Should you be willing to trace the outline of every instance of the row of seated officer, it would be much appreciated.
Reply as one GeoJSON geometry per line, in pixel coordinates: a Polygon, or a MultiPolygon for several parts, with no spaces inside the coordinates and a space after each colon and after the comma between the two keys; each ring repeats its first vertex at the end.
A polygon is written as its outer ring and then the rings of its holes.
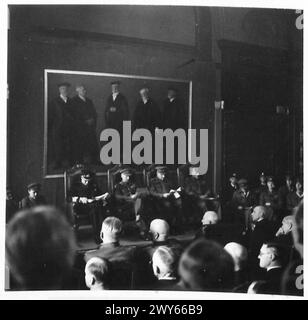
{"type": "Polygon", "coordinates": [[[154,168],[155,174],[149,180],[148,186],[143,188],[137,187],[134,178],[134,171],[130,168],[120,168],[119,172],[121,179],[113,188],[113,192],[102,192],[99,187],[96,181],[95,174],[88,169],[81,169],[80,179],[70,185],[69,196],[69,201],[72,211],[74,217],[85,216],[89,216],[94,230],[94,237],[96,242],[100,243],[100,227],[102,222],[106,217],[111,215],[120,218],[124,223],[124,228],[126,232],[133,230],[140,234],[141,238],[145,238],[150,222],[157,217],[166,220],[171,227],[173,232],[179,232],[181,228],[186,222],[199,221],[201,216],[207,208],[212,206],[218,213],[220,205],[212,193],[207,187],[203,177],[200,177],[196,167],[192,166],[188,177],[184,180],[182,186],[173,189],[171,182],[167,175],[169,170],[164,166],[157,166],[154,168]],[[189,213],[186,217],[184,212],[189,213]]]}

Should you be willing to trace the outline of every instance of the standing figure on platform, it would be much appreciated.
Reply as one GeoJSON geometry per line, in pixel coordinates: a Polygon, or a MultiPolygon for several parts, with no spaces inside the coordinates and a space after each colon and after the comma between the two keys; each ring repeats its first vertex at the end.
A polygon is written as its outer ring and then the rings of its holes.
{"type": "Polygon", "coordinates": [[[123,128],[123,121],[129,120],[129,114],[128,103],[126,98],[120,91],[120,81],[112,81],[111,84],[111,93],[107,100],[105,111],[105,116],[106,128],[111,128],[117,130],[121,137],[123,128]]]}
{"type": "Polygon", "coordinates": [[[234,173],[229,177],[229,179],[228,183],[224,189],[223,194],[223,200],[224,204],[228,204],[231,202],[233,195],[236,190],[238,190],[238,182],[237,175],[238,174],[234,173]]]}
{"type": "Polygon", "coordinates": [[[276,221],[280,218],[279,197],[278,193],[275,189],[275,185],[274,180],[272,176],[268,176],[270,177],[267,177],[267,190],[261,193],[260,198],[259,204],[265,207],[267,212],[267,216],[266,216],[269,221],[276,221]]]}
{"type": "Polygon", "coordinates": [[[149,88],[143,87],[140,91],[140,96],[141,98],[136,107],[133,118],[133,125],[134,129],[144,128],[150,131],[153,136],[156,128],[161,128],[161,117],[160,110],[155,101],[150,97],[150,93],[149,88]]]}
{"type": "Polygon", "coordinates": [[[243,221],[246,229],[247,231],[250,227],[250,222],[251,224],[250,218],[252,207],[256,204],[256,200],[254,194],[250,189],[248,183],[249,182],[245,179],[240,179],[238,183],[239,185],[239,189],[233,193],[232,204],[235,210],[235,217],[236,221],[243,223],[243,221]]]}
{"type": "Polygon", "coordinates": [[[30,183],[27,187],[28,196],[27,196],[21,200],[19,205],[20,209],[26,209],[41,205],[45,205],[46,204],[46,200],[44,196],[40,194],[41,190],[41,186],[40,183],[34,182],[32,183],[30,183]]]}
{"type": "Polygon", "coordinates": [[[156,166],[156,177],[151,179],[149,188],[151,196],[153,197],[157,216],[154,218],[159,218],[163,219],[167,221],[171,228],[178,228],[182,221],[182,202],[180,193],[180,189],[175,190],[171,188],[171,185],[168,180],[166,176],[167,172],[167,167],[163,166],[156,166]]]}
{"type": "Polygon", "coordinates": [[[71,114],[71,100],[68,96],[68,89],[70,86],[70,84],[66,82],[58,83],[59,96],[52,101],[49,107],[49,121],[48,126],[50,129],[50,133],[53,147],[54,161],[53,168],[57,169],[69,166],[71,163],[71,148],[74,131],[74,119],[71,114]]]}
{"type": "Polygon", "coordinates": [[[186,120],[186,116],[184,108],[182,101],[178,98],[177,91],[178,90],[173,87],[169,87],[168,89],[167,96],[163,104],[163,108],[162,125],[163,129],[171,128],[174,131],[179,128],[187,129],[185,128],[187,127],[186,120]]]}
{"type": "Polygon", "coordinates": [[[95,108],[91,99],[86,96],[86,89],[84,85],[81,84],[76,86],[77,95],[72,98],[72,108],[75,115],[76,121],[78,121],[76,136],[79,140],[79,147],[77,152],[79,153],[79,160],[83,163],[94,163],[98,161],[98,143],[96,135],[96,131],[97,115],[95,108]]]}
{"type": "Polygon", "coordinates": [[[109,193],[102,193],[97,184],[95,180],[95,175],[91,170],[84,169],[81,174],[80,180],[74,184],[69,192],[72,199],[73,205],[73,210],[79,215],[89,215],[93,227],[94,233],[94,239],[96,243],[100,243],[100,229],[102,222],[107,215],[109,202],[108,204],[107,200],[109,197],[109,193]]]}

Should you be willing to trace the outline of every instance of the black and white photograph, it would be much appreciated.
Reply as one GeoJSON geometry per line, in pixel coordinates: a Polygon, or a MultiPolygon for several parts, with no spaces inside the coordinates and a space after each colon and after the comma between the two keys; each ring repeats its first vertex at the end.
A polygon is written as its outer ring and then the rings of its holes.
{"type": "MultiPolygon", "coordinates": [[[[303,269],[304,241],[303,197],[304,191],[304,119],[303,115],[304,87],[304,40],[303,23],[304,3],[259,4],[255,2],[230,6],[222,1],[216,6],[205,2],[135,3],[100,2],[102,3],[6,3],[1,9],[6,10],[7,67],[5,71],[3,110],[7,110],[3,119],[4,141],[3,193],[6,187],[6,202],[3,207],[3,254],[4,294],[38,294],[46,298],[91,299],[167,299],[193,297],[207,299],[217,295],[225,299],[304,299],[303,269]]],[[[198,315],[203,310],[193,309],[198,315]]]]}

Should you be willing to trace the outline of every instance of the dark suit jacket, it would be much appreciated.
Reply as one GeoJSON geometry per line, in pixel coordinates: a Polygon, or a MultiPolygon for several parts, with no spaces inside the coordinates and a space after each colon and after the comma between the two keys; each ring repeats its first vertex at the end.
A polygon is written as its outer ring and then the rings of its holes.
{"type": "Polygon", "coordinates": [[[104,258],[110,261],[112,266],[111,278],[111,285],[112,289],[131,289],[133,285],[134,272],[136,274],[136,266],[137,262],[136,253],[136,246],[122,246],[117,242],[115,243],[101,244],[97,250],[93,250],[86,252],[84,258],[87,263],[92,257],[97,257],[104,258]]]}
{"type": "Polygon", "coordinates": [[[177,279],[168,280],[160,279],[162,280],[158,280],[150,287],[148,288],[151,290],[155,290],[164,291],[171,290],[171,291],[175,290],[175,286],[177,285],[178,281],[177,279]]]}
{"type": "Polygon", "coordinates": [[[242,233],[244,231],[242,226],[238,224],[217,223],[219,224],[203,226],[200,231],[196,233],[196,238],[203,237],[209,240],[212,240],[217,242],[223,246],[225,246],[227,243],[232,242],[243,243],[244,239],[242,233]]]}
{"type": "Polygon", "coordinates": [[[157,127],[161,128],[161,115],[160,110],[155,101],[150,98],[145,105],[143,101],[139,101],[134,112],[133,121],[133,125],[134,129],[143,128],[149,130],[152,134],[155,132],[155,128],[157,127]]]}
{"type": "Polygon", "coordinates": [[[263,219],[255,224],[255,227],[250,236],[250,255],[256,262],[258,259],[259,252],[264,242],[266,242],[274,239],[275,235],[275,229],[272,223],[265,219],[263,219]]]}
{"type": "Polygon", "coordinates": [[[46,204],[46,200],[44,196],[40,195],[34,200],[29,198],[28,196],[24,198],[21,200],[19,205],[20,209],[26,209],[40,205],[44,205],[46,204]]]}
{"type": "Polygon", "coordinates": [[[290,210],[291,210],[298,206],[303,198],[304,197],[300,197],[295,193],[297,192],[291,192],[293,193],[289,193],[287,197],[287,209],[290,210]]]}
{"type": "Polygon", "coordinates": [[[184,130],[187,126],[185,116],[185,112],[184,107],[181,101],[177,98],[175,98],[172,102],[168,99],[165,100],[163,104],[162,126],[164,129],[169,128],[173,130],[174,131],[179,128],[183,128],[184,130]]]}
{"type": "Polygon", "coordinates": [[[282,277],[284,269],[281,267],[277,268],[273,268],[266,272],[266,278],[265,293],[270,294],[281,294],[281,287],[282,277]]]}
{"type": "Polygon", "coordinates": [[[112,95],[108,97],[106,106],[105,111],[105,115],[106,127],[108,128],[112,128],[117,130],[122,133],[123,121],[128,120],[129,120],[129,114],[128,103],[126,98],[123,94],[119,93],[114,101],[112,95]]]}

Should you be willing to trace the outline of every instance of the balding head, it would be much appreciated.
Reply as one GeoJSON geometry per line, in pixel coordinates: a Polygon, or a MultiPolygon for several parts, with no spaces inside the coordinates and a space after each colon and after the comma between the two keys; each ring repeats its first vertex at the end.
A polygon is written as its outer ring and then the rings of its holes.
{"type": "Polygon", "coordinates": [[[233,258],[234,264],[234,271],[238,271],[242,269],[244,267],[243,266],[247,260],[248,255],[247,250],[245,247],[238,243],[233,242],[229,242],[231,243],[226,244],[224,248],[231,256],[233,258]]]}
{"type": "Polygon", "coordinates": [[[168,238],[170,233],[170,229],[169,225],[165,220],[161,219],[155,219],[151,222],[150,226],[150,230],[149,230],[152,236],[153,241],[158,242],[162,241],[166,241],[168,238]]]}
{"type": "Polygon", "coordinates": [[[263,206],[256,206],[253,210],[253,211],[251,215],[252,220],[254,223],[259,221],[265,218],[266,212],[266,208],[263,206]]]}
{"type": "Polygon", "coordinates": [[[294,217],[290,215],[283,218],[281,227],[278,230],[276,234],[276,238],[277,237],[289,234],[291,232],[295,222],[294,217]]]}
{"type": "Polygon", "coordinates": [[[101,238],[103,242],[103,243],[107,243],[118,242],[119,240],[120,235],[122,231],[122,224],[121,220],[115,217],[111,216],[105,219],[102,224],[101,233],[101,238]]]}
{"type": "Polygon", "coordinates": [[[177,265],[179,257],[179,252],[173,248],[165,246],[161,246],[157,248],[152,257],[152,265],[154,274],[158,279],[162,279],[168,277],[175,277],[176,273],[177,265]]]}
{"type": "Polygon", "coordinates": [[[206,211],[201,221],[202,223],[202,225],[217,224],[218,220],[219,220],[218,217],[217,213],[213,211],[206,211]]]}

